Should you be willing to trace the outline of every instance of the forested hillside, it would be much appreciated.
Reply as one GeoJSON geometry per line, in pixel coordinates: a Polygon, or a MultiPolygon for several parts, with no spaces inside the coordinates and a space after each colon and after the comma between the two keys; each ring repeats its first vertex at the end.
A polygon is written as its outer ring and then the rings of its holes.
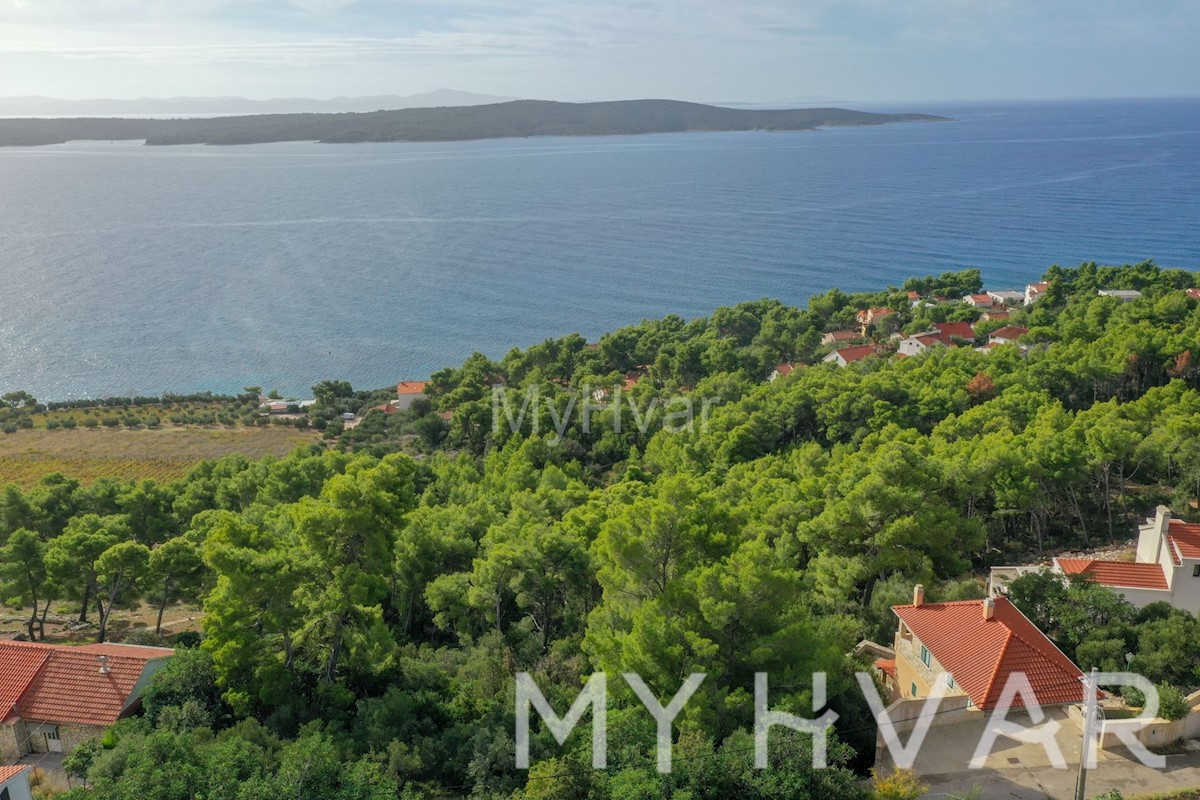
{"type": "MultiPolygon", "coordinates": [[[[1135,520],[1160,501],[1195,519],[1200,487],[1200,308],[1186,293],[1198,276],[1145,265],[1049,269],[1049,289],[1036,305],[975,329],[1022,324],[1022,346],[936,348],[923,357],[871,357],[842,368],[822,361],[822,333],[853,326],[860,309],[886,305],[898,311],[889,326],[911,331],[980,313],[958,302],[911,305],[905,291],[960,296],[981,286],[978,271],[915,280],[900,289],[857,295],[831,291],[800,309],[765,300],[717,310],[707,319],[668,317],[612,332],[593,344],[571,335],[491,360],[479,354],[433,376],[427,400],[402,413],[368,412],[358,428],[342,430],[342,410],[362,411],[387,394],[322,383],[312,413],[331,444],[255,461],[233,456],[205,463],[174,484],[47,479],[29,492],[9,486],[0,498],[5,598],[29,615],[29,635],[50,605],[104,620],[115,606],[189,599],[204,603],[204,634],[198,650],[181,651],[145,699],[147,713],[70,759],[95,798],[475,797],[480,798],[854,798],[864,796],[851,770],[870,764],[875,736],[847,654],[862,637],[889,642],[895,621],[889,609],[922,581],[934,600],[980,596],[977,574],[986,566],[1050,551],[1128,539],[1135,520]],[[532,771],[514,769],[513,674],[530,671],[560,713],[594,671],[638,673],[666,700],[692,671],[709,676],[676,721],[675,772],[655,774],[653,720],[632,693],[610,678],[609,770],[590,770],[590,734],[578,730],[562,749],[536,725],[532,771]],[[811,715],[810,673],[829,671],[830,704],[841,716],[828,771],[806,768],[808,741],[779,734],[771,771],[753,771],[753,673],[771,673],[771,706],[811,715]],[[718,398],[690,427],[670,414],[718,398]],[[1139,289],[1136,302],[1096,296],[1100,288],[1139,289]],[[585,428],[578,407],[588,399],[600,407],[585,428]],[[781,362],[797,366],[790,375],[766,381],[781,362]]],[[[887,328],[867,331],[884,345],[887,328]]]]}

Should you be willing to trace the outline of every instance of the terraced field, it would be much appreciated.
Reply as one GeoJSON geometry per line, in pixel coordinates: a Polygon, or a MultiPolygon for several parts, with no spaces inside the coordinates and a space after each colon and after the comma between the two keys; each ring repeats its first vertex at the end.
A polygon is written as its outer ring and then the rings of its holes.
{"type": "Polygon", "coordinates": [[[320,441],[318,433],[278,427],[256,428],[172,427],[158,429],[89,429],[55,430],[35,429],[0,435],[0,484],[13,483],[27,489],[46,475],[59,472],[86,483],[101,477],[126,478],[151,478],[163,482],[180,478],[197,462],[239,452],[251,458],[273,455],[281,456],[300,446],[320,441]]]}

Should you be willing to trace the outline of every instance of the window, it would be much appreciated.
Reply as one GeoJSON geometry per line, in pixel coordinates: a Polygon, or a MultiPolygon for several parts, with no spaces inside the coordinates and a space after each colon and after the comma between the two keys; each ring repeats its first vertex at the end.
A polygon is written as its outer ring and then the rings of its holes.
{"type": "Polygon", "coordinates": [[[1196,564],[1193,568],[1193,577],[1200,577],[1200,564],[1196,564]]]}
{"type": "Polygon", "coordinates": [[[947,684],[949,689],[953,689],[957,686],[953,676],[948,676],[948,682],[947,684]]]}
{"type": "Polygon", "coordinates": [[[913,697],[918,697],[917,686],[913,681],[910,686],[910,695],[913,697]]]}
{"type": "Polygon", "coordinates": [[[930,652],[923,644],[920,653],[920,659],[927,667],[931,666],[932,661],[932,657],[930,652]]]}

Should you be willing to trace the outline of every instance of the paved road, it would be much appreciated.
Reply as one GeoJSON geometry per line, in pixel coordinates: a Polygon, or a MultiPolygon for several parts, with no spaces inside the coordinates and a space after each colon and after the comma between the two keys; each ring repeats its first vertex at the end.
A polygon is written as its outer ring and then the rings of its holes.
{"type": "MultiPolygon", "coordinates": [[[[928,798],[944,798],[948,795],[960,796],[980,785],[987,800],[1067,800],[1074,797],[1076,774],[1074,769],[1059,770],[1049,767],[1016,767],[1009,769],[992,769],[922,777],[929,788],[928,798]]],[[[1167,757],[1167,768],[1161,771],[1142,766],[1135,761],[1119,759],[1101,761],[1095,770],[1089,771],[1087,781],[1087,797],[1094,797],[1111,789],[1118,789],[1127,797],[1200,787],[1200,752],[1167,757]]]]}

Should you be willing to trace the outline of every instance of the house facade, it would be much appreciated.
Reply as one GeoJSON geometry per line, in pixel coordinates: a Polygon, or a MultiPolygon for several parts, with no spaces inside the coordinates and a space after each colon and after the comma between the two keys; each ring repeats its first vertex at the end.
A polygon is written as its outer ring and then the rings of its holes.
{"type": "Polygon", "coordinates": [[[173,653],[170,648],[139,647],[108,643],[79,646],[52,645],[43,643],[3,641],[0,645],[0,755],[8,763],[30,753],[69,753],[83,741],[97,736],[118,720],[141,710],[141,696],[153,674],[164,666],[173,653]]]}
{"type": "Polygon", "coordinates": [[[1025,289],[1024,298],[1024,306],[1032,306],[1049,288],[1049,284],[1045,282],[1039,282],[1028,284],[1025,289]]]}
{"type": "Polygon", "coordinates": [[[878,349],[873,345],[861,345],[834,350],[822,359],[825,362],[830,362],[835,363],[840,367],[844,367],[848,364],[876,354],[878,349]]]}

